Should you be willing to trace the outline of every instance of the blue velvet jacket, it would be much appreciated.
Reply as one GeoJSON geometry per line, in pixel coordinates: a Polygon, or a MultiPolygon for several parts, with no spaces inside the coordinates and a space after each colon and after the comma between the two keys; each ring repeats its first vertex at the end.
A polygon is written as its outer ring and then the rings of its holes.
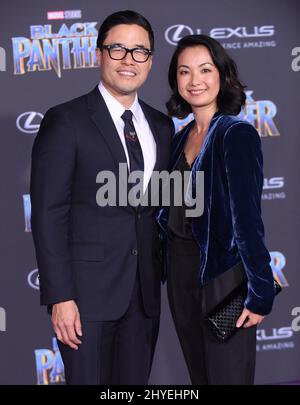
{"type": "MultiPolygon", "coordinates": [[[[255,128],[249,123],[234,116],[224,115],[217,112],[212,118],[203,147],[192,167],[192,181],[193,193],[195,189],[195,173],[200,170],[204,171],[204,211],[201,216],[192,218],[192,230],[201,252],[201,261],[199,271],[199,281],[201,285],[228,270],[236,264],[242,261],[248,278],[248,295],[245,302],[245,307],[257,314],[266,315],[271,311],[274,297],[273,275],[270,265],[270,255],[264,244],[264,228],[261,216],[261,197],[263,181],[263,161],[260,138],[255,128]]],[[[174,136],[172,147],[171,170],[174,168],[183,151],[190,130],[194,123],[194,120],[174,136]]],[[[168,208],[162,208],[158,213],[157,219],[162,231],[162,236],[165,242],[165,248],[168,243],[167,234],[168,208]]]]}

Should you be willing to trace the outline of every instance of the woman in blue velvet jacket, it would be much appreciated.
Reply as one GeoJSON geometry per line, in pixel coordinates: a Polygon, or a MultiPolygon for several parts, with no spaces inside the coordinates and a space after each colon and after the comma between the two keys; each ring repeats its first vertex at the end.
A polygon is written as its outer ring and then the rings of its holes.
{"type": "Polygon", "coordinates": [[[264,243],[264,228],[261,216],[261,198],[263,179],[263,161],[260,138],[255,128],[249,123],[237,117],[245,103],[245,94],[238,78],[236,65],[217,41],[205,35],[192,35],[180,39],[171,61],[169,71],[169,82],[173,93],[167,104],[169,115],[183,118],[192,112],[195,119],[176,134],[173,141],[171,170],[191,171],[193,189],[195,193],[195,174],[199,171],[204,171],[204,210],[201,216],[190,218],[185,216],[185,206],[164,208],[159,212],[158,221],[168,238],[168,257],[167,282],[170,307],[179,339],[193,384],[253,384],[254,379],[256,348],[256,327],[271,310],[274,297],[274,286],[269,254],[264,243]],[[217,341],[205,324],[201,310],[201,288],[238,264],[242,262],[248,281],[248,292],[244,305],[244,309],[237,322],[238,332],[225,343],[217,341]]]}

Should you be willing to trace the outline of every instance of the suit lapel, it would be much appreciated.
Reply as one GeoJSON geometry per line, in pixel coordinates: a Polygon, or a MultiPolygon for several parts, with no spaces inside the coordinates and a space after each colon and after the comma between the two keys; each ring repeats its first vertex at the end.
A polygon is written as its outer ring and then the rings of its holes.
{"type": "MultiPolygon", "coordinates": [[[[111,153],[118,170],[119,168],[119,163],[127,163],[127,161],[123,146],[108,109],[100,92],[97,85],[87,96],[88,98],[88,106],[90,118],[94,123],[105,140],[111,153]]],[[[161,145],[158,128],[150,108],[141,100],[139,100],[140,104],[155,140],[156,144],[156,162],[153,170],[159,170],[160,168],[161,145]]],[[[148,185],[148,188],[151,182],[151,178],[148,185]]],[[[151,192],[149,188],[148,192],[151,192]]]]}
{"type": "Polygon", "coordinates": [[[114,124],[108,109],[100,92],[97,85],[94,90],[88,94],[88,106],[91,120],[92,120],[105,140],[115,162],[117,169],[119,169],[119,163],[127,163],[126,157],[123,146],[116,128],[114,124]]]}
{"type": "Polygon", "coordinates": [[[145,195],[148,199],[148,203],[149,202],[149,198],[151,198],[153,191],[151,188],[151,184],[153,173],[156,171],[160,171],[161,169],[161,139],[159,135],[159,129],[157,123],[156,123],[150,108],[141,100],[139,100],[142,109],[150,128],[154,138],[156,145],[156,159],[152,174],[149,181],[145,194],[145,195]]]}
{"type": "Polygon", "coordinates": [[[150,128],[155,140],[156,144],[156,160],[154,168],[153,171],[159,170],[160,166],[161,146],[160,138],[158,134],[159,130],[152,115],[152,113],[149,107],[141,100],[139,100],[139,102],[145,116],[150,128]]]}

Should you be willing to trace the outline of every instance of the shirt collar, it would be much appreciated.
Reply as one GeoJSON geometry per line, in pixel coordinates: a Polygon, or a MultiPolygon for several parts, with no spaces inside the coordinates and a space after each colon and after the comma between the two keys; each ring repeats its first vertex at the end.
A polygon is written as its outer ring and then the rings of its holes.
{"type": "MultiPolygon", "coordinates": [[[[114,97],[113,97],[105,87],[101,81],[100,82],[98,86],[98,87],[101,94],[104,99],[105,102],[114,121],[120,119],[125,110],[124,106],[114,97]]],[[[138,120],[140,116],[141,112],[141,108],[138,99],[137,95],[136,95],[133,103],[129,109],[131,110],[135,119],[138,120]]]]}

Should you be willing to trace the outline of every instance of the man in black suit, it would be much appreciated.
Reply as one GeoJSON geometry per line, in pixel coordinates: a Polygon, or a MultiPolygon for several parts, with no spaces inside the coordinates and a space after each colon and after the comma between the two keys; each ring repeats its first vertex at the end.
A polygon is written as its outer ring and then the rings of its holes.
{"type": "Polygon", "coordinates": [[[46,113],[33,146],[31,180],[32,228],[40,277],[41,303],[52,309],[52,321],[64,363],[67,384],[147,384],[158,332],[160,308],[160,250],[157,225],[155,221],[155,208],[150,206],[99,206],[95,198],[100,185],[96,182],[97,174],[105,170],[115,174],[118,188],[119,163],[127,164],[129,172],[143,170],[144,192],[149,189],[150,179],[154,171],[167,170],[173,126],[170,119],[137,98],[137,91],[144,83],[151,68],[154,39],[150,24],[144,17],[134,11],[124,11],[111,14],[101,25],[97,41],[97,56],[101,71],[101,83],[88,94],[52,108],[46,113]]]}

